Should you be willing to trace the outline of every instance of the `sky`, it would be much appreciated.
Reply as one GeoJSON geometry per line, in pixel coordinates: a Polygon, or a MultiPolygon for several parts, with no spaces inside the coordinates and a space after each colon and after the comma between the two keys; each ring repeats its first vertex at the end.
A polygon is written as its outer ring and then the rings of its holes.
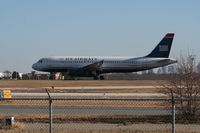
{"type": "Polygon", "coordinates": [[[154,47],[158,44],[165,34],[170,32],[175,33],[175,36],[171,52],[170,57],[174,58],[178,57],[181,53],[189,52],[196,55],[197,59],[200,58],[200,0],[124,0],[42,0],[0,0],[0,72],[7,70],[25,73],[34,70],[30,67],[42,57],[55,56],[142,56],[146,55],[152,51],[154,47]]]}

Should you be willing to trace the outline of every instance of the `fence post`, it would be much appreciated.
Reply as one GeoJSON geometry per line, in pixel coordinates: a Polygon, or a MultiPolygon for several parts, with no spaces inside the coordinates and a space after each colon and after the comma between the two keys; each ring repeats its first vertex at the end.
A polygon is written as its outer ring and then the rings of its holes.
{"type": "Polygon", "coordinates": [[[175,113],[176,113],[175,108],[175,100],[173,95],[172,97],[172,133],[175,133],[176,128],[175,127],[175,116],[176,118],[175,113]]]}
{"type": "Polygon", "coordinates": [[[53,133],[52,128],[52,122],[53,124],[52,115],[52,100],[48,90],[46,88],[47,95],[48,93],[49,101],[49,133],[53,133]]]}

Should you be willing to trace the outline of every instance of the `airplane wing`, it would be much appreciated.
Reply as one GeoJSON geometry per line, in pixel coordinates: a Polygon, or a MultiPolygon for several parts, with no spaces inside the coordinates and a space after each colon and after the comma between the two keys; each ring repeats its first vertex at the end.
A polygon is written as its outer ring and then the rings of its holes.
{"type": "Polygon", "coordinates": [[[101,70],[102,65],[104,61],[103,59],[102,61],[96,62],[92,64],[85,66],[82,68],[81,69],[90,71],[101,70]]]}

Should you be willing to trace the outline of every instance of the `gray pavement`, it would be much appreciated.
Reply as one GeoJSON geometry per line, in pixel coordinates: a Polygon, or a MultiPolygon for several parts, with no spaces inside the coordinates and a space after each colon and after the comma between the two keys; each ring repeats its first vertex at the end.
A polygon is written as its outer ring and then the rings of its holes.
{"type": "MultiPolygon", "coordinates": [[[[108,115],[166,115],[170,114],[171,110],[170,109],[158,108],[125,108],[119,107],[121,108],[111,107],[65,107],[53,106],[53,114],[86,114],[93,115],[91,114],[108,115]]],[[[0,105],[0,114],[48,114],[48,106],[24,106],[0,105]]]]}

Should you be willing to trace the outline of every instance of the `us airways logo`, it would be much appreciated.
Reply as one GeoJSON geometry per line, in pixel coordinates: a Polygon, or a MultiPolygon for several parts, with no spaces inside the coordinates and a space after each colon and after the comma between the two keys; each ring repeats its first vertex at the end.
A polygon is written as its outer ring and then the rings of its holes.
{"type": "Polygon", "coordinates": [[[165,52],[169,50],[168,47],[168,45],[160,45],[159,48],[160,53],[161,52],[165,52]]]}

